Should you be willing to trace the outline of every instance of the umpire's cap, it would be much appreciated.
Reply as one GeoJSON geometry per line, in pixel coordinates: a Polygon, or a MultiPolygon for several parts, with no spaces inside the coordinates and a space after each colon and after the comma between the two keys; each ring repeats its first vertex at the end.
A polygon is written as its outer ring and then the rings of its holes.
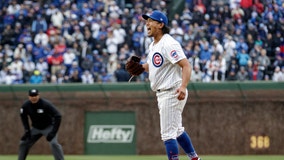
{"type": "Polygon", "coordinates": [[[162,12],[157,10],[154,10],[150,15],[144,14],[142,16],[146,21],[149,17],[150,18],[154,20],[165,24],[165,26],[168,26],[168,19],[166,15],[162,12]]]}
{"type": "Polygon", "coordinates": [[[37,96],[39,93],[40,92],[36,89],[32,89],[30,90],[29,91],[29,96],[37,96]]]}

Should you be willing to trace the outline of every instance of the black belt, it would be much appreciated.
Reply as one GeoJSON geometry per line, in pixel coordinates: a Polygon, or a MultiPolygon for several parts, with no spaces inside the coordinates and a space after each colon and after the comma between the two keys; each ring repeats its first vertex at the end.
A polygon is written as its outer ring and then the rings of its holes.
{"type": "Polygon", "coordinates": [[[157,92],[166,91],[168,91],[172,89],[173,88],[169,88],[167,89],[158,89],[157,92]]]}

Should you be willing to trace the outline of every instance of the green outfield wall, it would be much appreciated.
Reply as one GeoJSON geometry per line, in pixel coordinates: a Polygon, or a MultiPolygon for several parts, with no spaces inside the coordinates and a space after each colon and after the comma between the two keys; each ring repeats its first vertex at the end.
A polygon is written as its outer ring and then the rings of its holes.
{"type": "MultiPolygon", "coordinates": [[[[23,128],[20,121],[19,112],[21,105],[27,98],[27,91],[31,88],[40,89],[41,97],[46,98],[58,107],[63,116],[62,123],[59,132],[59,140],[63,147],[66,154],[164,154],[164,146],[160,139],[159,118],[155,93],[151,91],[148,83],[116,83],[112,84],[95,84],[89,85],[79,84],[70,84],[54,85],[50,84],[38,85],[0,85],[0,144],[0,154],[17,154],[19,141],[23,132],[23,128]]],[[[189,98],[183,113],[183,125],[190,135],[197,151],[201,154],[284,154],[284,124],[284,83],[262,82],[229,82],[227,83],[192,83],[188,85],[189,93],[189,98]]],[[[31,154],[48,154],[52,153],[43,137],[31,150],[31,154]]]]}

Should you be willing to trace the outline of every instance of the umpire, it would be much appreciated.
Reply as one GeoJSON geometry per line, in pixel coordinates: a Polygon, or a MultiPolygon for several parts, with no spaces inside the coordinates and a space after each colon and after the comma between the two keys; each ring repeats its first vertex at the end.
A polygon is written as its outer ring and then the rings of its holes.
{"type": "Polygon", "coordinates": [[[20,115],[25,132],[21,139],[19,147],[18,160],[25,160],[28,154],[29,150],[34,144],[38,140],[44,135],[49,143],[53,153],[55,160],[64,160],[64,156],[62,146],[58,143],[57,138],[57,132],[59,128],[61,121],[62,116],[52,103],[40,97],[38,89],[30,89],[29,92],[29,100],[25,101],[22,106],[20,110],[20,115]],[[29,117],[31,121],[31,127],[30,129],[29,117]]]}

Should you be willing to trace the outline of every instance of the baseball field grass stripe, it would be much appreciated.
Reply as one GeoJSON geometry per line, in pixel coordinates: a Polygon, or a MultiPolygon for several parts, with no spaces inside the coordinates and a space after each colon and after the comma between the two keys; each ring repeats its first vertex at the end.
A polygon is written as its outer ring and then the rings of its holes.
{"type": "MultiPolygon", "coordinates": [[[[82,155],[65,155],[65,159],[68,160],[119,160],[166,160],[166,159],[165,155],[157,155],[137,156],[125,156],[121,155],[103,156],[82,155]]],[[[202,160],[282,160],[284,159],[284,155],[231,155],[227,156],[223,155],[200,155],[201,158],[202,156],[202,160]]],[[[26,160],[53,160],[53,156],[51,155],[29,155],[26,160]]],[[[17,155],[0,155],[0,160],[13,160],[17,159],[17,155]]],[[[180,156],[180,160],[188,160],[188,158],[184,156],[180,156]]]]}

